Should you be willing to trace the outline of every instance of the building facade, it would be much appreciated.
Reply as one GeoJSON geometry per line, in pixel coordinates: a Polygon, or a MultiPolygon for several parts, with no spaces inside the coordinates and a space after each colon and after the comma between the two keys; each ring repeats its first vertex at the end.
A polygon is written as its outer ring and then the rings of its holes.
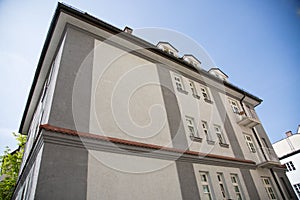
{"type": "Polygon", "coordinates": [[[160,42],[155,46],[133,35],[131,29],[127,27],[123,31],[85,13],[58,3],[37,68],[36,73],[20,127],[20,132],[29,135],[26,146],[18,182],[12,199],[245,199],[296,199],[285,173],[257,116],[254,108],[261,103],[261,99],[229,83],[227,75],[216,67],[208,71],[201,68],[201,60],[191,55],[180,57],[177,49],[167,42],[160,42]]]}
{"type": "Polygon", "coordinates": [[[283,139],[274,143],[273,147],[281,163],[285,165],[287,170],[287,176],[294,189],[295,193],[298,195],[298,199],[300,199],[300,169],[299,171],[300,165],[300,125],[299,125],[296,133],[293,134],[291,131],[286,132],[286,138],[283,139]]]}

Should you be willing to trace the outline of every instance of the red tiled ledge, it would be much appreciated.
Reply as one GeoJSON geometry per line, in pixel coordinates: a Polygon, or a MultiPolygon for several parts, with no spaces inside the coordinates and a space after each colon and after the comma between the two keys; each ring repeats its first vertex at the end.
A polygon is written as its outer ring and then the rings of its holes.
{"type": "Polygon", "coordinates": [[[88,138],[105,141],[115,143],[127,145],[130,145],[138,147],[147,148],[157,150],[162,150],[172,152],[180,153],[190,155],[202,156],[210,158],[220,159],[224,160],[240,162],[250,164],[255,164],[255,162],[251,160],[247,160],[224,156],[212,154],[204,154],[200,152],[193,151],[187,150],[183,150],[174,148],[151,144],[133,141],[127,140],[111,137],[93,134],[91,133],[81,132],[74,130],[58,127],[47,124],[42,124],[44,125],[40,125],[40,128],[45,130],[50,131],[81,137],[88,138]]]}

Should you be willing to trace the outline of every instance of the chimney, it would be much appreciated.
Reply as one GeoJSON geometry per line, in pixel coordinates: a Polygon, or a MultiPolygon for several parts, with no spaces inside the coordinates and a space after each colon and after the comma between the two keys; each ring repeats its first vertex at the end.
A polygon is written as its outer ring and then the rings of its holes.
{"type": "Polygon", "coordinates": [[[288,137],[289,137],[293,135],[291,131],[288,131],[285,133],[287,138],[288,137]]]}
{"type": "Polygon", "coordinates": [[[131,34],[132,34],[133,30],[134,29],[130,29],[132,28],[126,26],[124,29],[124,32],[131,34]]]}

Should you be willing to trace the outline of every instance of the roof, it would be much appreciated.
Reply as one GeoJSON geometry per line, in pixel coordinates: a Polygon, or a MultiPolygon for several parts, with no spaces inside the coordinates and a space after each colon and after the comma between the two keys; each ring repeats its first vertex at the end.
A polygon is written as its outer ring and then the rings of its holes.
{"type": "MultiPolygon", "coordinates": [[[[36,106],[31,104],[39,78],[40,74],[46,54],[51,43],[51,39],[54,33],[56,25],[58,21],[61,12],[63,12],[79,19],[94,26],[102,29],[114,34],[124,33],[124,31],[111,25],[88,14],[72,7],[61,3],[58,3],[57,7],[50,25],[46,38],[37,67],[26,105],[23,114],[19,129],[19,133],[24,133],[24,126],[25,122],[27,123],[29,122],[25,120],[31,120],[31,116],[27,116],[29,110],[36,106]]],[[[188,69],[198,73],[216,81],[221,82],[226,86],[234,90],[251,98],[260,103],[263,101],[259,98],[225,81],[223,81],[214,76],[203,69],[197,69],[184,61],[182,58],[178,58],[160,50],[154,45],[146,41],[131,34],[125,33],[120,35],[123,39],[127,39],[136,44],[141,45],[146,48],[150,51],[162,56],[179,64],[188,69]]]]}

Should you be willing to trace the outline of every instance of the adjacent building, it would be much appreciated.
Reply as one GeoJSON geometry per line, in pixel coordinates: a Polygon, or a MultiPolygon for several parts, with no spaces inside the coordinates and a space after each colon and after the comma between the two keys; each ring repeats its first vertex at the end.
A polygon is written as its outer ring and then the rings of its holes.
{"type": "Polygon", "coordinates": [[[159,42],[156,46],[134,35],[129,27],[121,30],[86,13],[59,3],[53,18],[41,55],[20,127],[20,132],[29,135],[26,146],[18,182],[12,199],[129,199],[270,199],[297,199],[285,173],[285,169],[279,162],[266,133],[255,111],[255,107],[261,103],[261,99],[231,84],[227,75],[217,67],[207,71],[201,68],[201,59],[189,54],[185,55],[167,42],[159,42]]]}
{"type": "Polygon", "coordinates": [[[287,176],[289,178],[290,182],[292,185],[296,194],[298,195],[298,199],[300,199],[300,146],[300,125],[299,125],[296,133],[292,133],[292,131],[290,131],[286,132],[286,138],[283,139],[274,143],[273,147],[281,163],[285,165],[286,166],[287,176]]]}

